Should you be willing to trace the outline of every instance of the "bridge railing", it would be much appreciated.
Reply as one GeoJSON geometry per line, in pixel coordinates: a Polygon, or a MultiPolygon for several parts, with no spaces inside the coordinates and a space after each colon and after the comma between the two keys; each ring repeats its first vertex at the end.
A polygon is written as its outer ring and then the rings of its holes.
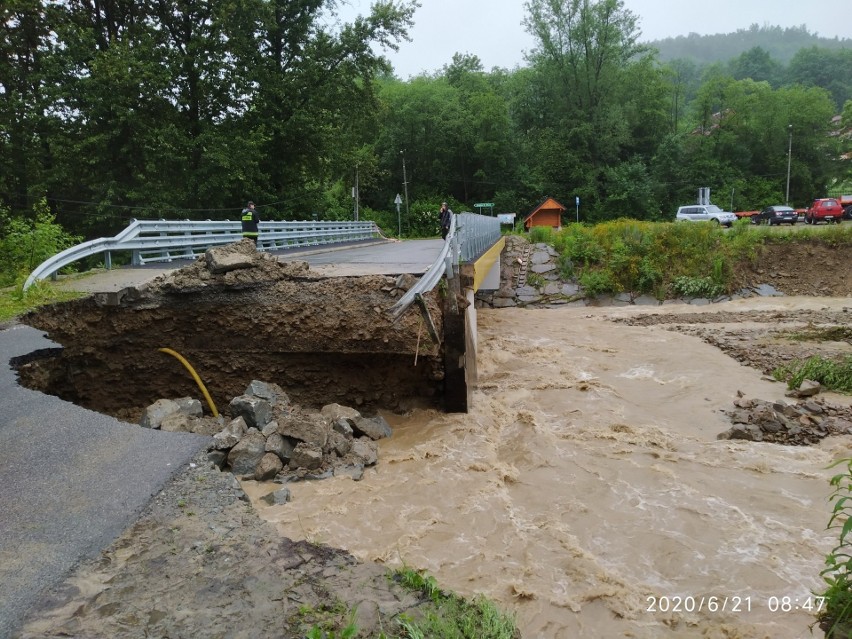
{"type": "MultiPolygon", "coordinates": [[[[38,280],[51,276],[66,266],[90,256],[104,254],[107,268],[111,267],[111,253],[118,251],[130,252],[132,265],[142,265],[149,262],[167,262],[177,259],[193,259],[212,247],[242,240],[241,222],[221,221],[167,221],[133,220],[128,227],[112,238],[98,238],[67,249],[48,259],[34,269],[24,284],[24,291],[38,280]]],[[[258,250],[282,250],[292,248],[371,239],[380,236],[378,227],[372,222],[292,221],[275,221],[259,223],[258,250]]]]}
{"type": "Polygon", "coordinates": [[[436,259],[417,283],[390,308],[389,312],[394,319],[399,317],[422,295],[433,289],[445,274],[448,279],[452,279],[458,275],[457,267],[460,262],[473,262],[498,241],[501,235],[499,218],[469,213],[462,213],[452,215],[451,227],[441,251],[436,259]]]}

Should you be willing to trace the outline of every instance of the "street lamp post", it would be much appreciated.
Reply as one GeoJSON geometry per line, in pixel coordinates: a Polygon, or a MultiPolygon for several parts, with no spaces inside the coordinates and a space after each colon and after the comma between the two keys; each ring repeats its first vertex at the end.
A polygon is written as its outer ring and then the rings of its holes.
{"type": "Polygon", "coordinates": [[[400,151],[400,155],[402,156],[403,178],[404,192],[405,196],[406,214],[408,222],[410,225],[409,204],[408,191],[407,184],[408,186],[407,178],[404,151],[400,151]]]}
{"type": "Polygon", "coordinates": [[[789,196],[790,178],[791,160],[792,138],[792,127],[791,123],[788,127],[789,136],[788,147],[788,157],[787,174],[786,189],[785,204],[789,207],[789,196]]]}

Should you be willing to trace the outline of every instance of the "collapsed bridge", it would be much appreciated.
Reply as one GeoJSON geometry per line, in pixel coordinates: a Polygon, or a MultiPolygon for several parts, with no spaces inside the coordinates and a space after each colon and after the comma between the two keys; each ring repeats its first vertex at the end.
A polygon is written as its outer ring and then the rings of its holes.
{"type": "MultiPolygon", "coordinates": [[[[49,306],[24,317],[24,322],[47,333],[64,348],[34,354],[17,367],[23,384],[97,411],[127,419],[158,398],[199,395],[194,382],[178,362],[157,350],[170,347],[188,359],[206,384],[214,401],[225,402],[241,392],[252,379],[271,380],[285,388],[295,401],[308,406],[333,402],[401,411],[417,405],[435,405],[439,400],[443,370],[439,347],[423,329],[420,315],[409,312],[395,322],[386,311],[414,278],[377,275],[357,277],[323,277],[312,273],[305,262],[279,262],[265,254],[253,253],[241,267],[218,273],[203,257],[190,266],[152,281],[149,285],[49,306]]],[[[425,302],[441,328],[441,312],[436,291],[425,296],[425,302]]],[[[235,245],[254,253],[250,242],[235,245]]]]}
{"type": "Polygon", "coordinates": [[[33,353],[16,362],[22,384],[122,419],[135,421],[145,406],[162,397],[199,396],[197,386],[178,361],[159,351],[167,347],[185,356],[205,382],[215,402],[224,404],[242,391],[253,378],[279,383],[298,404],[317,407],[333,401],[367,410],[405,411],[417,407],[442,407],[450,411],[466,410],[474,373],[475,316],[471,325],[469,301],[451,286],[442,285],[416,296],[418,307],[403,313],[389,313],[417,280],[411,275],[326,276],[302,262],[280,262],[268,253],[257,253],[251,243],[242,242],[224,247],[231,259],[226,266],[211,260],[212,250],[189,266],[160,277],[143,286],[45,307],[25,317],[22,321],[45,332],[63,348],[33,353]]]}

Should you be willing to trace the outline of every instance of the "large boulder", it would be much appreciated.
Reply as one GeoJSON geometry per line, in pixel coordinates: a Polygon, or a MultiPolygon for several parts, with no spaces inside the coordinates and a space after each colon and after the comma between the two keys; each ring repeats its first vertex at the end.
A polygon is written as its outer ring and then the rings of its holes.
{"type": "Polygon", "coordinates": [[[194,419],[180,412],[169,415],[163,419],[160,425],[160,430],[167,432],[192,432],[194,419]]]}
{"type": "Polygon", "coordinates": [[[391,428],[387,421],[381,416],[371,417],[373,418],[358,417],[349,421],[352,426],[356,435],[365,435],[374,440],[390,437],[393,434],[391,428]]]}
{"type": "Polygon", "coordinates": [[[314,445],[322,449],[326,444],[329,433],[331,429],[329,423],[321,415],[313,414],[298,414],[286,418],[280,419],[278,432],[283,436],[314,445]]]}
{"type": "Polygon", "coordinates": [[[260,432],[256,429],[250,428],[245,435],[230,451],[228,455],[227,462],[235,476],[254,479],[257,467],[266,453],[266,440],[260,432]]]}
{"type": "Polygon", "coordinates": [[[262,457],[255,470],[254,478],[258,481],[268,481],[273,479],[283,468],[283,463],[279,456],[269,451],[262,457]]]}
{"type": "Polygon", "coordinates": [[[321,415],[331,422],[333,422],[339,419],[353,419],[361,416],[361,413],[355,409],[335,403],[322,406],[321,415]]]}
{"type": "Polygon", "coordinates": [[[351,449],[352,439],[336,431],[332,431],[329,435],[327,443],[323,450],[327,453],[336,453],[338,457],[344,457],[351,449]]]}
{"type": "Polygon", "coordinates": [[[251,268],[257,260],[257,252],[253,242],[245,240],[228,245],[212,247],[207,250],[204,257],[208,270],[215,274],[228,272],[233,270],[251,268]]]}
{"type": "Polygon", "coordinates": [[[272,408],[270,402],[262,398],[250,395],[242,395],[232,399],[229,406],[232,416],[242,416],[245,420],[248,426],[256,428],[260,430],[272,420],[272,408]]]}
{"type": "Polygon", "coordinates": [[[241,417],[234,419],[223,429],[220,432],[213,435],[213,443],[210,448],[217,450],[226,450],[234,447],[240,441],[247,431],[247,426],[245,420],[241,417]]]}
{"type": "Polygon", "coordinates": [[[178,404],[180,413],[190,417],[199,418],[203,416],[203,408],[200,400],[189,397],[183,397],[173,400],[178,404]]]}
{"type": "Polygon", "coordinates": [[[267,401],[273,406],[280,404],[289,404],[289,398],[285,391],[278,385],[273,383],[269,383],[257,380],[253,380],[246,389],[244,395],[253,396],[267,401]]]}
{"type": "Polygon", "coordinates": [[[295,443],[276,432],[270,435],[266,439],[266,451],[276,454],[283,462],[287,462],[290,458],[295,447],[295,443]]]}
{"type": "Polygon", "coordinates": [[[284,487],[260,498],[260,501],[268,505],[282,505],[289,502],[291,499],[291,494],[289,488],[284,487]]]}
{"type": "Polygon", "coordinates": [[[159,399],[145,409],[140,421],[141,426],[147,428],[159,429],[164,419],[169,416],[180,412],[180,405],[173,400],[167,399],[159,399]]]}
{"type": "Polygon", "coordinates": [[[303,468],[309,470],[314,470],[321,467],[323,459],[322,448],[314,444],[304,442],[300,442],[294,449],[290,459],[289,465],[291,469],[303,468]]]}
{"type": "Polygon", "coordinates": [[[351,451],[351,455],[357,459],[361,463],[365,466],[371,466],[376,464],[378,460],[378,447],[375,442],[367,439],[359,439],[352,442],[351,451]]]}

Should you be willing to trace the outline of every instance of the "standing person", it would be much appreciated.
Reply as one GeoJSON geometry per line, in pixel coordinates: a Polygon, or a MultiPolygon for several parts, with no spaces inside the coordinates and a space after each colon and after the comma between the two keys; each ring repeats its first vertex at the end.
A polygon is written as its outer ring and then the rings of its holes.
{"type": "Polygon", "coordinates": [[[446,240],[446,238],[450,230],[452,217],[453,213],[449,208],[446,202],[442,202],[440,210],[440,222],[442,239],[446,240]]]}
{"type": "Polygon", "coordinates": [[[242,236],[251,239],[257,247],[258,233],[258,225],[260,221],[259,215],[255,209],[255,204],[251,201],[249,201],[245,209],[243,209],[241,218],[242,224],[242,236]]]}

